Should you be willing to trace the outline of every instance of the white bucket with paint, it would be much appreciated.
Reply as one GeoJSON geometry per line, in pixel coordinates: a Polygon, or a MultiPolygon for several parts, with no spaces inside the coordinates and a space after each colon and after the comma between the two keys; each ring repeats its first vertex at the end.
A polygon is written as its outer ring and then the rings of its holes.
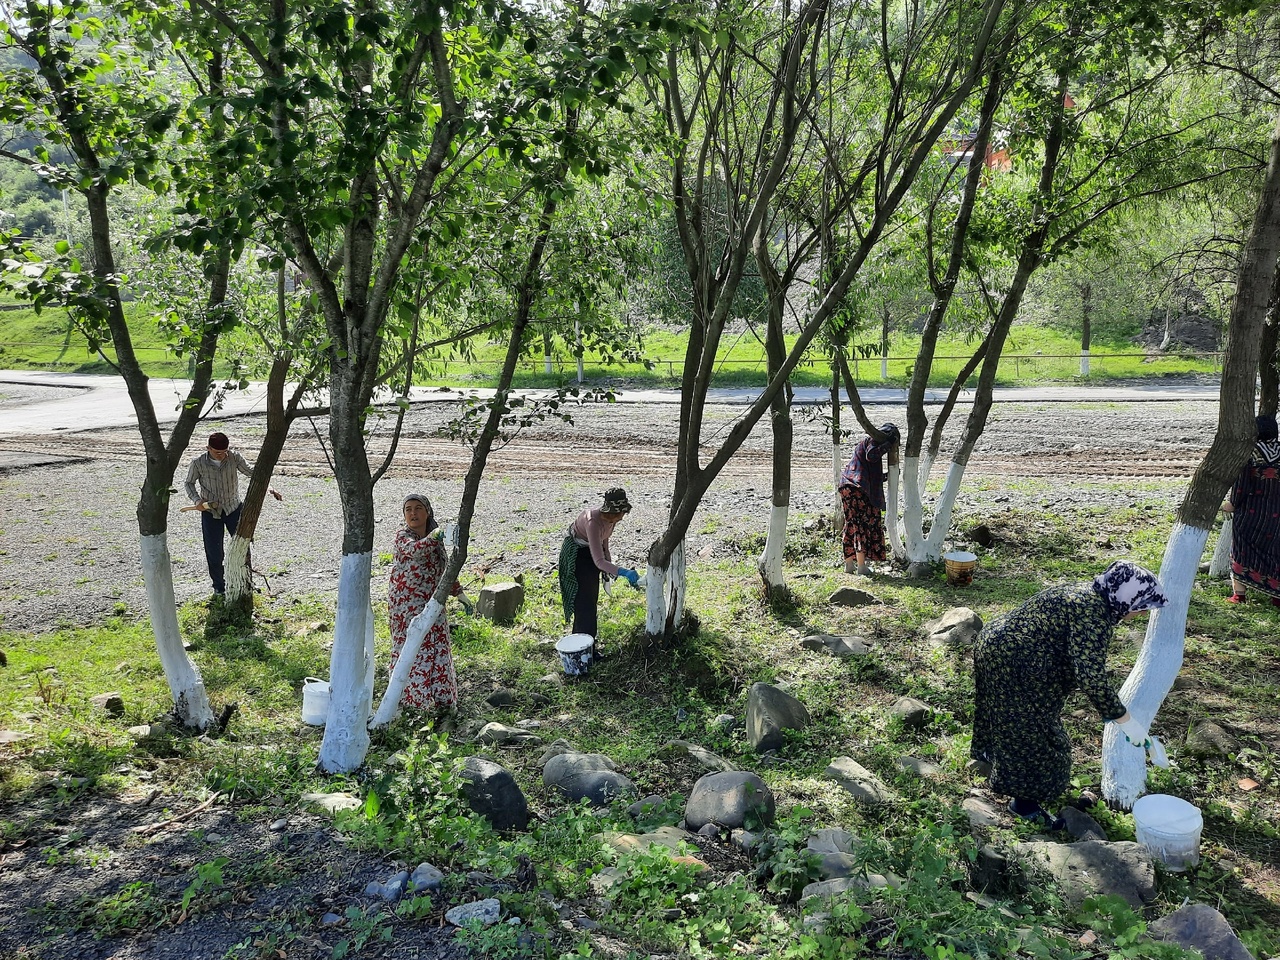
{"type": "Polygon", "coordinates": [[[1199,863],[1199,847],[1203,821],[1200,810],[1189,802],[1170,795],[1150,794],[1140,798],[1134,803],[1133,810],[1137,841],[1170,870],[1180,871],[1199,863]]]}
{"type": "Polygon", "coordinates": [[[302,721],[306,724],[314,726],[324,726],[327,720],[330,701],[330,685],[328,681],[320,678],[309,677],[304,680],[302,691],[302,721]]]}
{"type": "Polygon", "coordinates": [[[593,657],[594,639],[590,634],[571,634],[565,636],[556,643],[556,649],[559,654],[565,675],[578,676],[586,673],[593,657]]]}

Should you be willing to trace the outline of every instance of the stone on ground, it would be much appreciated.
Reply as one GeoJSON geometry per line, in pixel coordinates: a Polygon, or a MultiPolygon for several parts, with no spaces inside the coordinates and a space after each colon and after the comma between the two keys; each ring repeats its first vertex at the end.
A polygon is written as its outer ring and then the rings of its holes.
{"type": "Polygon", "coordinates": [[[511,773],[499,764],[481,757],[472,756],[466,759],[461,775],[463,795],[472,811],[488,820],[497,830],[523,830],[528,826],[529,810],[526,798],[511,773]]]}
{"type": "Polygon", "coordinates": [[[445,920],[453,926],[462,926],[474,920],[479,920],[486,926],[491,926],[497,923],[500,918],[500,902],[495,898],[486,899],[456,906],[445,913],[445,920]]]}
{"type": "Polygon", "coordinates": [[[854,608],[871,605],[879,604],[880,600],[866,590],[847,586],[837,589],[829,598],[829,602],[834,605],[854,608]]]}
{"type": "Polygon", "coordinates": [[[899,798],[897,794],[872,773],[849,757],[835,757],[823,773],[826,778],[835,781],[856,799],[871,803],[895,803],[899,798]]]}
{"type": "Polygon", "coordinates": [[[123,697],[120,692],[113,691],[96,695],[90,698],[91,706],[113,717],[121,717],[124,713],[125,707],[123,697]]]}
{"type": "Polygon", "coordinates": [[[899,888],[903,881],[891,874],[868,873],[864,875],[840,877],[810,883],[803,888],[800,899],[801,904],[813,898],[826,898],[835,897],[852,890],[875,888],[899,888]]]}
{"type": "Polygon", "coordinates": [[[980,798],[969,796],[962,803],[962,808],[967,814],[971,828],[992,828],[998,826],[1001,822],[1001,815],[998,809],[992,804],[980,798]]]}
{"type": "Polygon", "coordinates": [[[478,742],[496,745],[538,745],[542,743],[542,739],[528,730],[518,727],[514,727],[495,722],[489,722],[482,727],[476,737],[478,742]]]}
{"type": "Polygon", "coordinates": [[[569,800],[574,802],[587,798],[593,805],[604,806],[621,797],[635,796],[637,792],[635,785],[628,777],[617,771],[616,763],[601,754],[564,753],[548,760],[543,769],[543,780],[545,785],[556,789],[569,800]]]}
{"type": "Polygon", "coordinates": [[[758,752],[781,749],[785,741],[784,731],[790,729],[798,730],[807,726],[811,719],[807,708],[796,698],[772,685],[757,682],[752,685],[748,694],[746,722],[747,737],[758,752]]]}
{"type": "Polygon", "coordinates": [[[524,599],[524,588],[520,583],[508,582],[482,587],[476,606],[476,611],[478,615],[500,624],[512,624],[524,599]]]}
{"type": "Polygon", "coordinates": [[[692,841],[692,834],[673,826],[664,826],[643,834],[617,833],[607,833],[604,837],[606,843],[615,850],[621,853],[647,850],[651,847],[658,846],[674,853],[678,852],[680,843],[692,841]]]}
{"type": "Polygon", "coordinates": [[[937,620],[924,625],[924,636],[934,648],[954,649],[971,647],[982,629],[983,623],[979,615],[969,608],[959,607],[950,610],[937,620]]]}
{"type": "Polygon", "coordinates": [[[855,636],[841,636],[826,634],[813,634],[803,638],[800,642],[800,647],[814,652],[827,653],[839,659],[845,659],[869,654],[871,649],[869,643],[863,639],[855,636]]]}
{"type": "Polygon", "coordinates": [[[750,772],[741,771],[706,774],[696,782],[686,802],[685,823],[688,828],[695,831],[709,823],[728,829],[743,827],[749,814],[753,814],[760,823],[772,823],[775,811],[775,801],[772,792],[759,776],[750,772]]]}
{"type": "Polygon", "coordinates": [[[942,776],[944,771],[938,764],[919,758],[907,755],[903,755],[897,759],[898,765],[905,770],[917,776],[922,777],[934,778],[942,776]]]}
{"type": "Polygon", "coordinates": [[[933,710],[925,703],[915,698],[909,697],[902,697],[897,700],[890,711],[892,715],[901,719],[903,726],[910,730],[920,730],[927,726],[933,710]]]}
{"type": "Polygon", "coordinates": [[[860,839],[848,831],[840,828],[821,828],[812,833],[806,842],[806,849],[811,852],[819,854],[835,853],[852,854],[862,847],[860,839]]]}
{"type": "Polygon", "coordinates": [[[1059,811],[1059,815],[1064,821],[1068,834],[1077,840],[1086,841],[1090,840],[1107,841],[1107,835],[1100,825],[1093,818],[1083,811],[1071,806],[1066,806],[1059,811]]]}
{"type": "Polygon", "coordinates": [[[492,707],[500,707],[513,705],[518,701],[515,692],[508,688],[499,688],[492,693],[486,698],[485,702],[492,707]]]}
{"type": "Polygon", "coordinates": [[[408,871],[400,871],[384,883],[373,881],[369,882],[364,891],[366,896],[375,896],[387,902],[394,902],[399,900],[405,891],[410,876],[408,871]]]}
{"type": "Polygon", "coordinates": [[[1239,939],[1224,916],[1216,909],[1206,904],[1191,903],[1150,924],[1147,932],[1156,939],[1178,944],[1184,948],[1198,950],[1206,960],[1253,960],[1252,955],[1239,939]]]}
{"type": "Polygon", "coordinates": [[[664,759],[674,759],[686,757],[696,762],[705,768],[714,772],[732,772],[740,769],[737,765],[725,759],[697,744],[676,738],[657,750],[658,756],[664,759]]]}
{"type": "Polygon", "coordinates": [[[666,798],[660,795],[649,795],[631,804],[627,808],[627,812],[633,819],[637,819],[659,808],[666,802],[666,798]]]}
{"type": "Polygon", "coordinates": [[[359,798],[349,794],[339,792],[337,793],[306,793],[301,798],[303,805],[314,812],[325,815],[334,816],[341,811],[357,809],[364,805],[359,798]]]}
{"type": "Polygon", "coordinates": [[[1240,749],[1239,740],[1219,724],[1208,720],[1203,720],[1196,723],[1187,736],[1185,746],[1188,753],[1198,758],[1224,758],[1240,749]]]}
{"type": "Polygon", "coordinates": [[[1152,857],[1145,847],[1135,842],[1108,843],[1097,841],[1083,841],[1067,844],[1045,841],[1033,841],[1017,844],[1014,849],[1015,856],[1032,871],[1046,873],[1055,880],[1064,899],[1073,907],[1078,907],[1089,897],[1104,895],[1119,896],[1137,910],[1155,897],[1155,872],[1152,857]]]}
{"type": "Polygon", "coordinates": [[[407,893],[435,892],[442,888],[444,877],[444,873],[430,863],[423,862],[418,865],[409,877],[407,887],[407,893]]]}

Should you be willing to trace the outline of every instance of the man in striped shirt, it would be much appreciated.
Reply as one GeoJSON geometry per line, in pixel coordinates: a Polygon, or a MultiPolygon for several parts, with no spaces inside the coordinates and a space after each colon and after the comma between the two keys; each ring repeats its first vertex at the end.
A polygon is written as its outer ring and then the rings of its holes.
{"type": "MultiPolygon", "coordinates": [[[[229,450],[229,439],[223,432],[215,432],[209,438],[206,452],[193,460],[189,466],[185,487],[186,494],[201,511],[202,538],[209,572],[215,595],[222,595],[225,591],[224,566],[224,541],[227,534],[234,537],[241,514],[242,503],[238,488],[238,474],[252,476],[252,468],[239,452],[229,450]]],[[[283,498],[275,489],[269,489],[270,494],[278,500],[283,498]]]]}

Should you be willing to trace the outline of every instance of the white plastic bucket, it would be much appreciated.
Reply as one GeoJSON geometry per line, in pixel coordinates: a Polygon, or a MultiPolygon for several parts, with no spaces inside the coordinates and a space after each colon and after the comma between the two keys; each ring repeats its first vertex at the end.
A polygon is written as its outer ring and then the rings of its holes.
{"type": "Polygon", "coordinates": [[[1140,798],[1134,803],[1133,810],[1137,840],[1170,870],[1180,871],[1199,863],[1199,847],[1203,818],[1198,808],[1186,801],[1170,795],[1150,794],[1140,798]]]}
{"type": "Polygon", "coordinates": [[[583,634],[571,634],[564,637],[556,643],[556,649],[559,654],[564,672],[568,675],[575,676],[585,674],[592,660],[594,643],[594,639],[591,635],[583,634]]]}
{"type": "Polygon", "coordinates": [[[325,726],[330,702],[330,685],[327,680],[311,677],[307,677],[304,681],[302,692],[302,721],[306,724],[314,726],[325,726]]]}

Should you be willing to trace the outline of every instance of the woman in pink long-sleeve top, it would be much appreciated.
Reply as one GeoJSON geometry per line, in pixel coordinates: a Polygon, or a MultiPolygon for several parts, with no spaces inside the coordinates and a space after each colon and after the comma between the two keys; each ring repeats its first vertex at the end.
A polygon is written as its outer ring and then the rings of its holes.
{"type": "Polygon", "coordinates": [[[601,507],[584,510],[571,525],[562,543],[559,562],[559,577],[565,621],[572,619],[572,632],[597,637],[598,629],[597,609],[601,577],[622,577],[634,585],[639,581],[637,571],[615,565],[610,555],[609,540],[618,522],[632,509],[623,488],[613,488],[605,492],[601,507]]]}

